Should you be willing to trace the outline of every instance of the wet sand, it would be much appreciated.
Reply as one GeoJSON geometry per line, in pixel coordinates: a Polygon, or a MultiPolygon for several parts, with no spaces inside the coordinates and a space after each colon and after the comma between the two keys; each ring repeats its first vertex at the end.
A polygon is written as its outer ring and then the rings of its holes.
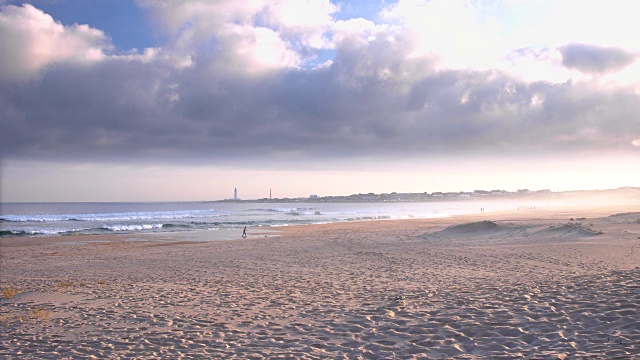
{"type": "Polygon", "coordinates": [[[0,239],[0,297],[0,355],[6,358],[198,358],[395,359],[576,358],[640,358],[640,208],[626,206],[588,209],[552,208],[434,219],[348,223],[282,228],[278,237],[266,237],[250,229],[248,239],[206,241],[206,235],[130,235],[0,239]]]}

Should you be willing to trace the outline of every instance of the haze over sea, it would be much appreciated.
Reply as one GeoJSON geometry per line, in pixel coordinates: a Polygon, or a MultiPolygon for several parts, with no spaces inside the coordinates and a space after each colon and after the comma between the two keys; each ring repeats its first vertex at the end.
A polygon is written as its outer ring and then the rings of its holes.
{"type": "MultiPolygon", "coordinates": [[[[150,233],[200,231],[207,231],[210,236],[202,237],[214,239],[232,233],[236,238],[242,227],[269,229],[282,226],[389,219],[430,218],[477,213],[483,205],[476,201],[409,202],[313,203],[308,202],[276,203],[230,202],[140,202],[118,203],[107,202],[79,203],[68,202],[56,203],[2,203],[0,211],[1,237],[122,233],[150,233]]],[[[487,211],[497,211],[517,208],[522,203],[514,201],[491,202],[490,206],[484,205],[487,211]]],[[[549,205],[549,201],[539,200],[537,204],[541,206],[549,205]]],[[[528,201],[528,205],[534,205],[533,201],[528,201]]]]}

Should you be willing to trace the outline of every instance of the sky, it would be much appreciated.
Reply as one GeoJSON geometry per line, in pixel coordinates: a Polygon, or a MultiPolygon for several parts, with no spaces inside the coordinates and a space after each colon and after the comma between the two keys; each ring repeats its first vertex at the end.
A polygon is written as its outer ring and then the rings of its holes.
{"type": "Polygon", "coordinates": [[[606,189],[640,185],[640,28],[634,2],[611,0],[499,0],[491,1],[435,0],[428,1],[230,0],[47,0],[25,1],[0,0],[0,196],[2,201],[182,201],[218,200],[232,197],[236,187],[240,198],[299,197],[369,193],[541,189],[556,191],[606,189]]]}

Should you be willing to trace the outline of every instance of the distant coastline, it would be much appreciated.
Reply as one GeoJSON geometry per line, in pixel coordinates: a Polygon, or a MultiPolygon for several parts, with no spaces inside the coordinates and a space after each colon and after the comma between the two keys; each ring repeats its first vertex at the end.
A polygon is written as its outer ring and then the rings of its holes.
{"type": "Polygon", "coordinates": [[[374,202],[418,202],[453,201],[494,200],[545,199],[565,200],[585,198],[604,199],[611,200],[616,197],[627,201],[637,199],[640,206],[640,187],[624,187],[616,189],[596,190],[578,190],[554,192],[550,190],[533,190],[523,189],[513,192],[502,190],[475,190],[471,192],[461,192],[405,193],[362,193],[345,196],[315,196],[292,198],[271,198],[251,199],[245,200],[235,199],[216,200],[212,202],[237,203],[293,203],[297,202],[306,203],[351,203],[374,202]]]}
{"type": "Polygon", "coordinates": [[[357,194],[346,196],[338,196],[299,198],[182,202],[141,202],[121,203],[117,202],[67,203],[3,203],[0,211],[1,237],[26,237],[48,235],[100,235],[116,233],[163,233],[193,231],[215,232],[220,234],[247,226],[251,228],[269,228],[295,225],[417,218],[432,218],[456,215],[555,207],[627,207],[633,211],[640,211],[640,188],[628,187],[612,190],[551,192],[522,190],[514,192],[496,190],[453,193],[421,193],[357,194]]]}

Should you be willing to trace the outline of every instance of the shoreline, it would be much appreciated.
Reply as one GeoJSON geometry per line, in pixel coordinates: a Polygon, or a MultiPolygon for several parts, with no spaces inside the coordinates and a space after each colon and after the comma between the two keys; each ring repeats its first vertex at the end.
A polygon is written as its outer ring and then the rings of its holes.
{"type": "MultiPolygon", "coordinates": [[[[492,218],[501,219],[515,216],[529,218],[534,218],[543,214],[554,217],[561,216],[574,217],[587,216],[604,216],[609,213],[624,212],[635,212],[640,211],[640,206],[624,204],[626,205],[608,205],[588,207],[584,206],[540,206],[534,209],[520,208],[509,210],[502,210],[430,217],[420,217],[397,219],[374,219],[339,221],[317,224],[300,224],[277,226],[270,226],[248,227],[250,233],[247,239],[263,237],[287,232],[287,229],[302,227],[319,227],[336,224],[354,224],[382,222],[398,222],[429,221],[441,219],[446,223],[470,220],[476,218],[492,218]]],[[[241,234],[242,228],[235,229],[211,230],[196,230],[149,232],[131,232],[96,234],[43,235],[0,237],[0,246],[26,246],[30,244],[42,244],[66,242],[74,243],[79,242],[83,243],[101,241],[160,241],[180,240],[187,238],[193,241],[234,241],[243,240],[241,234]]]]}
{"type": "Polygon", "coordinates": [[[424,219],[386,220],[280,227],[278,236],[231,240],[195,241],[175,232],[170,239],[136,241],[140,234],[129,234],[0,239],[2,275],[0,289],[16,292],[0,299],[0,355],[11,357],[101,357],[171,358],[182,357],[253,358],[454,358],[475,359],[503,357],[616,357],[631,358],[640,355],[640,286],[640,209],[635,206],[541,209],[424,219]],[[71,245],[65,242],[76,239],[85,241],[71,245]]]}
{"type": "MultiPolygon", "coordinates": [[[[594,196],[586,197],[576,195],[570,200],[548,199],[535,196],[509,200],[499,196],[486,196],[482,198],[462,201],[408,202],[317,203],[313,204],[290,203],[286,205],[260,205],[242,204],[202,205],[208,203],[165,203],[157,204],[133,203],[53,203],[41,206],[29,205],[15,205],[3,207],[2,224],[1,238],[21,238],[57,236],[129,234],[148,234],[212,230],[208,234],[212,239],[237,238],[232,230],[246,226],[260,226],[276,229],[280,226],[342,222],[365,221],[373,219],[385,219],[396,220],[410,218],[427,218],[473,214],[535,208],[547,208],[559,210],[578,206],[582,208],[610,204],[632,206],[640,203],[640,193],[632,188],[603,191],[611,197],[594,196]]],[[[186,233],[190,237],[197,233],[186,233]]]]}

